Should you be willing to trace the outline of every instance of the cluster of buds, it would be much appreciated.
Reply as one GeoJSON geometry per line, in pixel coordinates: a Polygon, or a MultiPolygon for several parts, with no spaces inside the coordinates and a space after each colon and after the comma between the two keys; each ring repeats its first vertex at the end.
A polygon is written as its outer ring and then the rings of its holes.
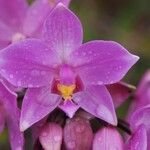
{"type": "Polygon", "coordinates": [[[0,0],[0,132],[2,132],[6,121],[9,134],[9,139],[12,150],[23,150],[25,146],[24,132],[31,129],[33,140],[33,149],[56,150],[100,150],[145,150],[150,148],[148,140],[150,135],[149,121],[150,109],[150,72],[148,71],[143,78],[137,89],[130,85],[120,82],[125,75],[134,64],[138,61],[139,57],[132,54],[117,42],[112,41],[94,40],[83,44],[83,30],[82,25],[78,17],[68,8],[71,0],[35,0],[29,5],[26,0],[0,0]],[[131,97],[132,102],[125,120],[118,119],[115,111],[119,106],[123,104],[128,97],[131,97]],[[122,129],[124,135],[121,135],[118,128],[122,129]]]}

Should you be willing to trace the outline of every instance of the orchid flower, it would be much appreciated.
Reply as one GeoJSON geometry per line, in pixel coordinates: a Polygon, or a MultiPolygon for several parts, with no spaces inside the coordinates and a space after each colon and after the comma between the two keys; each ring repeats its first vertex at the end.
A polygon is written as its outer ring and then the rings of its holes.
{"type": "Polygon", "coordinates": [[[70,2],[70,0],[34,0],[36,1],[32,3],[31,6],[28,5],[27,0],[0,0],[0,49],[5,47],[10,44],[29,37],[38,37],[41,33],[41,28],[44,21],[47,16],[52,9],[58,2],[60,2],[64,3],[64,5],[68,6],[70,2]]]}
{"type": "Polygon", "coordinates": [[[24,142],[23,134],[20,132],[19,123],[20,115],[20,111],[17,106],[17,97],[14,93],[10,92],[10,91],[1,81],[0,84],[0,132],[2,132],[4,128],[6,122],[8,128],[9,138],[12,150],[23,150],[23,146],[24,142]]]}
{"type": "Polygon", "coordinates": [[[97,117],[100,118],[113,125],[117,125],[117,120],[111,96],[105,86],[106,85],[115,83],[121,80],[130,68],[136,63],[139,58],[136,56],[130,53],[118,43],[111,41],[103,41],[99,40],[88,42],[84,44],[81,44],[83,39],[83,30],[80,21],[74,13],[67,8],[60,2],[51,12],[45,22],[43,29],[43,39],[27,39],[13,44],[4,49],[0,53],[0,61],[1,75],[7,79],[11,83],[16,86],[28,88],[22,106],[20,124],[21,131],[25,130],[38,121],[47,115],[58,106],[67,113],[68,116],[72,117],[78,108],[80,107],[97,117]]]}

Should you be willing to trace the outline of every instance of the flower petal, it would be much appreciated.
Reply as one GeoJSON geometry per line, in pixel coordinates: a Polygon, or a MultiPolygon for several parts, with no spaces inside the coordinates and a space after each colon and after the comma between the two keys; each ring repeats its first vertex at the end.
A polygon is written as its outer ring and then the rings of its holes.
{"type": "Polygon", "coordinates": [[[109,93],[105,87],[106,86],[98,86],[94,85],[92,86],[88,86],[85,90],[85,91],[74,94],[73,100],[80,106],[85,110],[95,116],[113,125],[117,125],[117,120],[115,110],[113,104],[113,102],[109,93]]]}
{"type": "Polygon", "coordinates": [[[136,63],[139,58],[139,57],[136,56],[131,54],[123,47],[119,44],[115,42],[111,41],[92,41],[82,45],[82,46],[72,53],[70,57],[69,58],[69,63],[74,66],[77,67],[77,71],[83,81],[83,83],[90,84],[100,84],[98,85],[106,84],[110,84],[115,83],[121,80],[130,68],[136,63]]]}
{"type": "Polygon", "coordinates": [[[95,134],[95,136],[93,142],[93,150],[101,150],[99,149],[106,150],[112,150],[114,149],[119,150],[123,150],[124,148],[123,139],[120,134],[115,128],[111,127],[105,127],[101,129],[95,134]]]}
{"type": "Polygon", "coordinates": [[[112,97],[115,107],[116,108],[118,107],[126,101],[124,100],[128,100],[127,99],[131,94],[134,89],[135,91],[135,87],[131,85],[121,82],[119,82],[114,84],[108,85],[106,86],[109,92],[112,97]]]}
{"type": "Polygon", "coordinates": [[[136,98],[137,104],[138,102],[140,106],[144,106],[145,105],[150,104],[150,70],[148,70],[144,75],[142,78],[142,80],[140,81],[140,85],[139,83],[135,96],[136,94],[136,98]]]}
{"type": "Polygon", "coordinates": [[[53,8],[54,8],[59,1],[64,3],[67,7],[69,4],[70,0],[37,0],[33,2],[29,8],[27,12],[27,14],[24,21],[23,28],[24,33],[28,36],[33,36],[33,34],[36,34],[41,35],[41,34],[43,23],[46,18],[52,9],[53,8]]]}
{"type": "Polygon", "coordinates": [[[23,101],[21,112],[20,125],[20,130],[23,131],[25,130],[35,123],[39,121],[47,115],[57,107],[60,102],[59,96],[51,93],[51,89],[48,85],[48,87],[34,88],[29,88],[26,93],[25,97],[23,101]]]}
{"type": "Polygon", "coordinates": [[[82,26],[78,18],[68,9],[61,3],[59,3],[51,12],[49,16],[47,18],[44,27],[44,39],[51,49],[56,51],[58,55],[61,59],[63,61],[67,61],[65,60],[69,58],[68,57],[71,51],[75,50],[77,48],[81,45],[83,36],[82,26]]]}
{"type": "Polygon", "coordinates": [[[142,107],[136,110],[132,115],[129,120],[131,127],[134,129],[138,128],[140,125],[145,125],[146,130],[150,131],[150,122],[149,118],[150,114],[150,105],[149,105],[142,107]]]}
{"type": "Polygon", "coordinates": [[[76,79],[75,72],[71,69],[73,68],[71,68],[67,65],[62,65],[60,68],[59,74],[60,82],[61,84],[66,85],[71,85],[75,84],[75,77],[76,79]]]}
{"type": "Polygon", "coordinates": [[[64,128],[64,142],[67,150],[91,150],[93,137],[93,134],[89,121],[83,118],[79,117],[76,117],[72,119],[68,119],[68,120],[64,128]]]}
{"type": "Polygon", "coordinates": [[[142,126],[139,126],[135,132],[131,137],[127,143],[127,145],[126,149],[129,150],[147,150],[147,137],[146,128],[145,130],[144,126],[140,125],[142,126]]]}
{"type": "Polygon", "coordinates": [[[53,70],[52,66],[57,63],[57,59],[52,51],[45,46],[40,40],[32,39],[28,39],[23,41],[22,41],[11,45],[1,51],[0,52],[0,65],[1,69],[0,72],[2,76],[6,78],[9,82],[16,86],[21,87],[36,87],[50,84],[51,81],[53,77],[53,70]]]}
{"type": "Polygon", "coordinates": [[[0,0],[0,19],[3,21],[10,27],[16,31],[19,31],[21,28],[21,24],[23,20],[28,7],[27,2],[26,0],[0,0]]]}
{"type": "Polygon", "coordinates": [[[47,123],[46,125],[42,127],[39,138],[43,148],[45,149],[43,150],[60,150],[61,148],[62,141],[63,135],[62,127],[58,124],[54,123],[47,123]]]}
{"type": "MultiPolygon", "coordinates": [[[[135,130],[141,126],[142,125],[144,125],[145,130],[146,128],[147,134],[147,141],[148,141],[150,141],[150,122],[149,118],[150,114],[150,105],[146,105],[146,106],[140,108],[140,107],[133,112],[133,115],[132,113],[129,119],[130,125],[131,126],[133,130],[135,130]]],[[[147,145],[148,149],[150,149],[150,143],[148,142],[147,145]]]]}
{"type": "Polygon", "coordinates": [[[66,100],[68,101],[63,101],[65,102],[60,103],[59,108],[62,110],[71,118],[73,117],[75,113],[79,108],[79,106],[74,103],[70,100],[66,100]]]}
{"type": "Polygon", "coordinates": [[[0,81],[0,103],[1,103],[3,108],[5,112],[4,112],[6,116],[6,122],[8,127],[9,133],[9,137],[11,145],[12,150],[18,149],[22,150],[23,149],[24,141],[23,134],[20,132],[19,127],[20,111],[17,107],[17,99],[16,95],[13,94],[15,93],[10,92],[0,81]]]}
{"type": "Polygon", "coordinates": [[[0,21],[0,36],[1,34],[0,39],[1,42],[5,42],[10,43],[12,36],[13,32],[10,27],[6,24],[4,22],[0,21]]]}

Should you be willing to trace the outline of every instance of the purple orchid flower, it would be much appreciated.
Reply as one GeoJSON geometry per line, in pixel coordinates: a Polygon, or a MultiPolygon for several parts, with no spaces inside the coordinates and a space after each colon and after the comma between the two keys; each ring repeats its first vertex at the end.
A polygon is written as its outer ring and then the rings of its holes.
{"type": "Polygon", "coordinates": [[[19,123],[20,115],[20,111],[17,107],[17,96],[13,93],[9,91],[5,85],[1,82],[0,83],[0,132],[2,132],[4,128],[6,122],[8,128],[9,138],[12,150],[23,150],[23,146],[24,142],[23,134],[20,132],[19,123]]]}
{"type": "Polygon", "coordinates": [[[29,88],[26,93],[22,106],[20,124],[21,131],[23,131],[36,122],[40,120],[48,114],[58,106],[66,112],[71,118],[76,110],[80,107],[92,114],[102,119],[111,124],[115,125],[117,124],[117,120],[112,100],[110,95],[105,86],[106,85],[115,83],[122,79],[132,65],[136,63],[139,58],[136,56],[129,53],[126,49],[116,42],[110,41],[92,41],[81,45],[83,37],[83,33],[82,26],[78,18],[60,2],[51,12],[45,23],[43,31],[43,37],[41,40],[33,39],[27,39],[13,44],[0,52],[0,64],[1,70],[0,72],[8,81],[16,86],[29,88]]]}
{"type": "Polygon", "coordinates": [[[29,37],[38,37],[41,33],[41,28],[44,21],[47,16],[52,9],[57,3],[61,2],[68,6],[70,2],[70,0],[37,0],[34,2],[33,2],[31,6],[28,5],[27,0],[0,0],[0,45],[0,49],[3,48],[12,43],[23,39],[29,37]]]}

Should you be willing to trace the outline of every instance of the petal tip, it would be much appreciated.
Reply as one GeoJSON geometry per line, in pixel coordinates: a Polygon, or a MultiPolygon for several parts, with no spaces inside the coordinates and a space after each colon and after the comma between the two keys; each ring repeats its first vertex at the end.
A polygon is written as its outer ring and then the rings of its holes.
{"type": "Polygon", "coordinates": [[[27,121],[24,121],[20,123],[20,131],[23,132],[28,128],[29,128],[30,125],[29,124],[27,121]]]}
{"type": "Polygon", "coordinates": [[[111,117],[113,118],[109,121],[107,122],[114,126],[117,126],[118,125],[118,121],[116,115],[111,117]]]}
{"type": "Polygon", "coordinates": [[[140,58],[140,57],[136,55],[133,55],[133,57],[136,63],[140,58]]]}

